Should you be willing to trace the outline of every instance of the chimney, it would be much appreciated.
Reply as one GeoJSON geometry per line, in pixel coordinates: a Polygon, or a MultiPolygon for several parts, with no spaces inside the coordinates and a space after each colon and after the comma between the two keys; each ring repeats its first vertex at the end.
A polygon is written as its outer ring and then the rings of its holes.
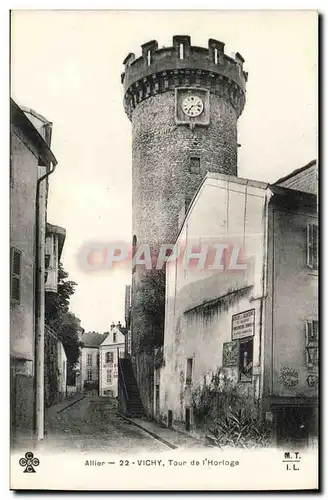
{"type": "Polygon", "coordinates": [[[115,324],[113,321],[111,325],[111,329],[112,331],[114,327],[115,329],[115,324]]]}

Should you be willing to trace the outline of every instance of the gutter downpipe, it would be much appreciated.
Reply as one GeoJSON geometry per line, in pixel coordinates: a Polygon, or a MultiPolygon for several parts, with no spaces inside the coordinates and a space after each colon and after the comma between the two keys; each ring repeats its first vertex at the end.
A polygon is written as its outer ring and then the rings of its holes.
{"type": "Polygon", "coordinates": [[[268,282],[267,284],[268,276],[268,267],[269,251],[268,247],[269,227],[269,206],[271,198],[273,194],[269,189],[266,196],[265,195],[263,238],[263,255],[262,278],[262,294],[260,308],[260,326],[261,330],[260,341],[260,364],[261,368],[260,391],[261,408],[263,412],[263,398],[265,397],[264,382],[265,359],[266,351],[265,336],[266,338],[266,303],[268,282]]]}
{"type": "Polygon", "coordinates": [[[35,409],[35,432],[36,440],[39,441],[44,438],[44,343],[45,309],[45,278],[44,274],[45,264],[45,231],[46,223],[45,210],[40,214],[41,201],[44,197],[43,192],[40,197],[41,182],[50,176],[55,170],[57,162],[50,162],[50,169],[37,180],[36,195],[36,227],[35,231],[36,251],[35,288],[35,386],[36,390],[35,409]]]}

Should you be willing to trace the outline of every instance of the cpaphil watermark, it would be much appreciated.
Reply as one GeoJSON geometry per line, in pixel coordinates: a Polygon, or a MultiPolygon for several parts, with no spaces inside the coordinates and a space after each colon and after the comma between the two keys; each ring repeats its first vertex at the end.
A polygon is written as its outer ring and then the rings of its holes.
{"type": "Polygon", "coordinates": [[[81,268],[88,271],[97,271],[116,268],[125,265],[133,268],[140,267],[149,270],[155,269],[160,270],[169,265],[175,263],[184,269],[209,270],[230,272],[232,271],[246,271],[246,263],[243,245],[230,242],[211,241],[207,241],[188,243],[165,243],[155,246],[147,243],[143,243],[133,246],[123,241],[117,241],[106,243],[95,242],[84,245],[80,250],[78,254],[78,260],[81,268]]]}

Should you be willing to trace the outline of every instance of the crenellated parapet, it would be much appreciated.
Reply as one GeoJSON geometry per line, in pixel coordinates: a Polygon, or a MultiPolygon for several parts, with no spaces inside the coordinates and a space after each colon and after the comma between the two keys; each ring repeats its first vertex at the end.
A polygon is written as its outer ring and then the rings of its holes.
{"type": "Polygon", "coordinates": [[[243,70],[244,59],[238,52],[233,59],[224,53],[224,43],[213,39],[209,39],[207,48],[200,47],[191,45],[191,37],[179,35],[173,37],[173,46],[158,49],[158,42],[154,40],[141,45],[142,55],[136,59],[133,53],[128,54],[123,62],[125,69],[120,78],[125,90],[124,101],[125,110],[130,119],[133,111],[137,104],[147,98],[180,87],[199,87],[207,89],[211,92],[222,97],[230,102],[236,110],[238,117],[241,113],[245,103],[245,91],[248,73],[243,70]]]}

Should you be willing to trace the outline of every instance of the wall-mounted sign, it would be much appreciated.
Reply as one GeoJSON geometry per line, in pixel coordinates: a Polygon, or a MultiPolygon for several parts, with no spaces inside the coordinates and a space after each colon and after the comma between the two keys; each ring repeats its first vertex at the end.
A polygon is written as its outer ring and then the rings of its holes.
{"type": "Polygon", "coordinates": [[[236,314],[232,316],[232,340],[235,340],[247,337],[254,336],[255,322],[255,308],[250,310],[246,311],[236,314]]]}
{"type": "Polygon", "coordinates": [[[237,341],[231,341],[233,342],[228,342],[223,344],[223,366],[238,366],[239,364],[239,342],[237,341]]]}

